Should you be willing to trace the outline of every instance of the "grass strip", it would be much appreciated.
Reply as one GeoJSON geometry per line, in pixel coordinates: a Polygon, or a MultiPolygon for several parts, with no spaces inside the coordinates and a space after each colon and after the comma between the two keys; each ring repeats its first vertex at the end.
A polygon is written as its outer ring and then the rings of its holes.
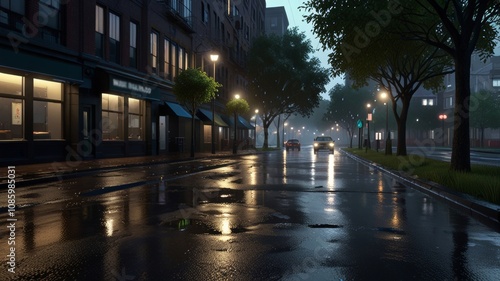
{"type": "Polygon", "coordinates": [[[452,189],[495,204],[500,204],[500,167],[481,165],[471,165],[471,172],[467,173],[452,171],[449,162],[435,160],[427,157],[423,154],[410,154],[406,156],[386,155],[382,152],[377,152],[373,150],[366,151],[362,149],[350,148],[343,148],[348,152],[381,165],[389,169],[405,172],[407,175],[434,182],[452,189]]]}

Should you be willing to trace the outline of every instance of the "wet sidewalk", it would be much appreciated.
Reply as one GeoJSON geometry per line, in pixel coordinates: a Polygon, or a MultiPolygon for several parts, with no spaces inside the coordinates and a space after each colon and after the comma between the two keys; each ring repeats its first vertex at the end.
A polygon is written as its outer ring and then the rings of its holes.
{"type": "MultiPolygon", "coordinates": [[[[141,166],[154,164],[171,163],[200,159],[227,157],[231,157],[236,156],[230,151],[219,151],[214,154],[207,152],[201,152],[195,153],[194,158],[190,156],[190,152],[176,153],[170,153],[159,155],[149,156],[125,157],[66,161],[19,165],[14,166],[15,172],[16,187],[20,187],[74,177],[95,172],[101,170],[106,170],[127,167],[141,166]]],[[[10,167],[4,167],[4,171],[0,173],[0,189],[7,188],[7,171],[10,167]]],[[[256,150],[239,150],[236,155],[246,155],[258,153],[256,150]]]]}

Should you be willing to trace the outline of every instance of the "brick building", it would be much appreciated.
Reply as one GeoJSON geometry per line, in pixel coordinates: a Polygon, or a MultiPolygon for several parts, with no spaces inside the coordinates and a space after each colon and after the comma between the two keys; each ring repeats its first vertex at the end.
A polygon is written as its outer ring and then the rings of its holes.
{"type": "MultiPolygon", "coordinates": [[[[224,149],[223,145],[232,134],[230,124],[224,121],[224,105],[236,92],[244,95],[246,84],[244,71],[246,55],[252,39],[264,32],[265,1],[179,0],[150,1],[146,0],[114,1],[108,0],[7,0],[0,3],[0,125],[0,162],[9,164],[35,162],[144,155],[152,155],[189,148],[191,114],[177,102],[172,92],[173,81],[180,71],[189,67],[202,67],[211,77],[215,68],[216,80],[224,86],[215,101],[217,150],[224,149]],[[214,52],[220,57],[215,63],[209,59],[214,52]]],[[[207,151],[211,136],[211,105],[205,105],[196,115],[196,151],[207,151]]],[[[243,117],[238,132],[239,140],[248,136],[249,124],[243,117]]]]}

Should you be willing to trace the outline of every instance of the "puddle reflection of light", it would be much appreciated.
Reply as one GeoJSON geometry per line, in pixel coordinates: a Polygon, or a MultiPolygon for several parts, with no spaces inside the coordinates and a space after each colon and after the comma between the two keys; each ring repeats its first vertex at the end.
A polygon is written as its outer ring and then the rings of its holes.
{"type": "Polygon", "coordinates": [[[245,192],[245,203],[248,205],[257,205],[257,201],[256,194],[255,190],[250,190],[252,191],[245,192]]]}
{"type": "Polygon", "coordinates": [[[222,219],[221,226],[221,232],[224,236],[225,235],[231,234],[230,219],[226,217],[222,219]]]}
{"type": "Polygon", "coordinates": [[[286,184],[287,184],[287,164],[286,166],[287,160],[287,155],[286,150],[283,150],[283,164],[284,162],[283,169],[283,183],[286,184]]]}
{"type": "Polygon", "coordinates": [[[327,184],[327,188],[332,190],[334,187],[334,155],[329,155],[328,166],[328,175],[327,184]]]}
{"type": "Polygon", "coordinates": [[[335,195],[333,194],[328,194],[327,197],[326,201],[327,205],[325,209],[324,207],[324,211],[329,212],[334,212],[335,210],[334,206],[333,208],[335,201],[335,195]]]}
{"type": "Polygon", "coordinates": [[[109,238],[110,237],[113,235],[114,229],[114,220],[109,218],[108,219],[107,218],[105,222],[106,234],[109,238]]]}

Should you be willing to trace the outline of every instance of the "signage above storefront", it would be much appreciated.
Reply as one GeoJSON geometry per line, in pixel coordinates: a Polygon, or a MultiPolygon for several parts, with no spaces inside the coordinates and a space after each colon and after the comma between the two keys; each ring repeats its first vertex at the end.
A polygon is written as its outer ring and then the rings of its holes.
{"type": "Polygon", "coordinates": [[[142,85],[114,78],[112,80],[112,86],[115,87],[128,90],[130,91],[137,92],[144,94],[151,94],[152,90],[152,88],[147,86],[142,85]]]}

